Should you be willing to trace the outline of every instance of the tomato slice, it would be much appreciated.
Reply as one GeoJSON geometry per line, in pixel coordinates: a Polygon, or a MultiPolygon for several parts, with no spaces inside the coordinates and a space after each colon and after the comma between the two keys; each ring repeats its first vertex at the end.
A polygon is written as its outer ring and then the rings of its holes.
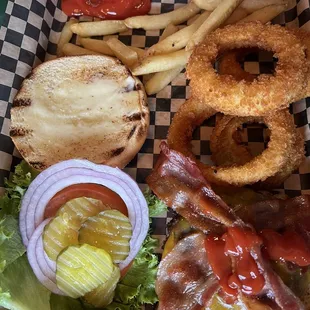
{"type": "Polygon", "coordinates": [[[55,216],[59,208],[69,201],[76,198],[83,197],[91,198],[99,200],[110,208],[118,210],[125,215],[128,216],[128,211],[126,206],[124,202],[120,196],[113,191],[106,187],[102,185],[91,183],[83,183],[81,184],[75,184],[63,189],[56,194],[49,202],[46,207],[44,217],[47,218],[55,216]]]}

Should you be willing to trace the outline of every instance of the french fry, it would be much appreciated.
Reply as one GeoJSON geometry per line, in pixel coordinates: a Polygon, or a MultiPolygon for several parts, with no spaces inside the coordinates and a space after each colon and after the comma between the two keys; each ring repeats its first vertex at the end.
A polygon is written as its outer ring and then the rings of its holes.
{"type": "Polygon", "coordinates": [[[179,29],[178,27],[172,24],[169,24],[164,30],[162,34],[159,39],[159,42],[163,40],[173,34],[177,32],[179,29]]]}
{"type": "Polygon", "coordinates": [[[117,33],[116,35],[106,35],[103,37],[103,41],[107,41],[113,38],[118,38],[118,37],[117,33]]]}
{"type": "Polygon", "coordinates": [[[76,40],[75,44],[80,46],[81,45],[81,41],[82,37],[78,35],[76,35],[76,40]]]}
{"type": "Polygon", "coordinates": [[[151,73],[165,71],[179,67],[185,66],[190,56],[191,52],[188,52],[183,49],[179,51],[163,55],[159,55],[147,57],[143,60],[141,64],[135,67],[132,71],[133,75],[143,75],[151,73]]]}
{"type": "Polygon", "coordinates": [[[191,2],[186,5],[180,8],[170,12],[157,15],[149,15],[130,17],[125,19],[125,23],[128,28],[142,28],[146,30],[154,30],[163,29],[167,27],[171,23],[177,25],[182,23],[186,21],[193,16],[197,14],[200,10],[194,2],[191,2]]]}
{"type": "Polygon", "coordinates": [[[247,16],[248,15],[247,11],[239,6],[239,7],[236,8],[230,16],[225,22],[223,25],[223,26],[236,23],[247,16]]]}
{"type": "Polygon", "coordinates": [[[97,52],[101,54],[112,56],[116,55],[114,53],[106,42],[101,40],[86,38],[81,38],[80,41],[81,45],[85,48],[92,51],[97,52]]]}
{"type": "MultiPolygon", "coordinates": [[[[289,0],[244,0],[240,5],[239,7],[246,10],[248,14],[253,13],[253,12],[270,5],[274,5],[279,4],[286,5],[288,1],[289,0]]],[[[196,5],[202,9],[206,10],[211,11],[215,10],[216,8],[223,0],[193,0],[196,4],[196,5]]]]}
{"type": "Polygon", "coordinates": [[[189,26],[194,23],[201,14],[197,14],[191,18],[187,21],[187,26],[189,26]]]}
{"type": "Polygon", "coordinates": [[[146,51],[144,49],[132,46],[129,46],[129,48],[136,52],[138,56],[139,59],[141,59],[145,57],[146,55],[146,51]]]}
{"type": "Polygon", "coordinates": [[[199,7],[204,10],[211,11],[212,11],[219,5],[222,0],[193,0],[194,3],[199,7]]]}
{"type": "Polygon", "coordinates": [[[127,28],[123,21],[119,20],[103,20],[105,21],[84,22],[71,25],[71,30],[72,32],[81,36],[84,37],[96,36],[107,35],[123,32],[127,30],[127,28]]]}
{"type": "Polygon", "coordinates": [[[193,35],[191,39],[186,46],[186,50],[192,50],[197,45],[202,42],[205,36],[220,26],[232,13],[235,9],[243,0],[223,0],[193,35]]]}
{"type": "Polygon", "coordinates": [[[238,23],[254,21],[259,21],[264,24],[270,21],[281,13],[285,11],[287,7],[286,5],[271,5],[254,12],[246,17],[240,20],[238,23]]]}
{"type": "Polygon", "coordinates": [[[145,89],[147,94],[150,95],[158,93],[161,90],[165,87],[183,70],[184,66],[182,66],[169,70],[156,73],[145,83],[145,89]]]}
{"type": "Polygon", "coordinates": [[[116,38],[112,38],[106,42],[117,58],[124,64],[129,67],[131,67],[138,62],[138,54],[134,50],[127,46],[117,39],[116,38]]]}
{"type": "Polygon", "coordinates": [[[71,43],[67,43],[65,44],[64,45],[62,51],[65,56],[72,56],[89,55],[101,55],[101,54],[84,48],[77,46],[71,43]]]}
{"type": "Polygon", "coordinates": [[[258,0],[260,1],[254,0],[244,0],[241,4],[240,6],[246,10],[247,10],[248,13],[252,13],[265,7],[272,5],[286,5],[288,4],[288,0],[258,0]]]}
{"type": "Polygon", "coordinates": [[[78,22],[78,20],[74,19],[70,19],[65,25],[62,30],[58,43],[57,47],[57,51],[56,53],[58,57],[59,57],[63,56],[62,52],[63,46],[67,43],[69,43],[71,39],[73,34],[71,30],[71,25],[72,25],[78,22]]]}
{"type": "Polygon", "coordinates": [[[176,51],[181,49],[185,47],[195,32],[204,22],[209,16],[212,12],[206,11],[202,14],[201,14],[193,24],[182,29],[163,40],[152,46],[148,51],[148,55],[155,55],[164,54],[176,51]]]}

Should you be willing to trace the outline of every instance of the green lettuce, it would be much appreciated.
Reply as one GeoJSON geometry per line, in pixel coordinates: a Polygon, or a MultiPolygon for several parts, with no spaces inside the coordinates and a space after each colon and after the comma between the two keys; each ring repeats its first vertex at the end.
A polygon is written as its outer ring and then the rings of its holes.
{"type": "MultiPolygon", "coordinates": [[[[157,271],[159,260],[154,252],[158,246],[158,240],[151,237],[151,231],[149,231],[148,235],[144,241],[142,246],[132,265],[124,277],[119,283],[116,288],[114,300],[110,305],[105,308],[107,310],[132,310],[141,309],[141,305],[146,304],[153,304],[157,302],[158,298],[155,291],[155,284],[157,271]]],[[[143,193],[144,194],[144,195],[148,204],[150,217],[157,216],[167,211],[167,206],[148,190],[143,193]]]]}
{"type": "Polygon", "coordinates": [[[7,215],[11,215],[15,217],[18,217],[20,209],[21,200],[24,194],[29,186],[31,182],[36,176],[39,173],[32,169],[24,160],[18,165],[16,166],[15,171],[11,179],[5,181],[5,193],[0,199],[0,219],[7,215]]]}
{"type": "Polygon", "coordinates": [[[0,272],[3,272],[6,267],[11,263],[12,263],[17,259],[24,254],[26,250],[22,242],[21,237],[19,233],[18,221],[13,216],[9,215],[0,219],[0,272]]]}
{"type": "Polygon", "coordinates": [[[81,310],[85,309],[83,306],[82,302],[78,299],[74,299],[66,296],[62,296],[54,294],[51,294],[50,299],[50,306],[51,310],[81,310]]]}
{"type": "Polygon", "coordinates": [[[165,212],[167,211],[167,207],[164,202],[163,202],[156,197],[156,196],[152,194],[151,190],[148,188],[144,193],[145,198],[147,202],[149,209],[149,215],[150,219],[153,217],[160,215],[165,212]]]}
{"type": "Polygon", "coordinates": [[[24,255],[11,263],[0,276],[0,306],[14,310],[32,310],[36,309],[45,310],[50,310],[50,305],[49,301],[51,293],[39,282],[33,272],[31,267],[28,262],[26,255],[24,255]]]}

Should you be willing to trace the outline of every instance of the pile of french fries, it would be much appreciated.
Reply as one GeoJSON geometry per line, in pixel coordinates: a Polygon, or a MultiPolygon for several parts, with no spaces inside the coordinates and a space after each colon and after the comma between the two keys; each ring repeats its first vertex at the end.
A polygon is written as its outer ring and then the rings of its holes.
{"type": "Polygon", "coordinates": [[[86,22],[79,22],[75,19],[70,19],[63,28],[58,45],[57,56],[90,55],[106,55],[116,57],[131,70],[133,75],[140,76],[148,75],[145,87],[147,94],[156,94],[171,82],[185,67],[193,49],[210,33],[219,27],[230,24],[253,21],[259,21],[265,24],[287,9],[287,0],[193,0],[182,7],[171,12],[157,15],[150,15],[130,17],[124,20],[110,20],[86,22]],[[152,46],[148,50],[126,45],[112,35],[118,34],[128,30],[140,28],[147,30],[157,30],[164,29],[158,43],[152,46]],[[75,44],[69,43],[74,33],[78,36],[75,44]],[[90,38],[94,36],[104,36],[102,40],[90,38]],[[177,26],[187,21],[187,26],[183,27],[177,26]]]}

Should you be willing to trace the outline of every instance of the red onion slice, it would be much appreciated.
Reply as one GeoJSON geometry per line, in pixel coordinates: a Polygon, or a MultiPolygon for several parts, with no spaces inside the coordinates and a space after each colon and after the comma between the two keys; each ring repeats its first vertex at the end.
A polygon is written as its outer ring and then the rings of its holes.
{"type": "Polygon", "coordinates": [[[27,255],[29,263],[31,266],[33,271],[40,282],[42,284],[48,289],[54,293],[61,295],[65,294],[57,287],[56,282],[56,262],[52,270],[48,265],[45,259],[43,246],[42,235],[45,226],[49,223],[51,219],[47,219],[40,224],[35,231],[32,236],[29,242],[27,249],[27,255]]]}
{"type": "Polygon", "coordinates": [[[85,160],[69,160],[53,165],[44,171],[32,182],[23,199],[20,215],[20,230],[24,244],[27,245],[36,228],[41,224],[44,219],[45,208],[52,197],[61,190],[71,185],[85,183],[93,183],[103,185],[107,187],[119,195],[127,206],[129,219],[133,229],[130,244],[130,252],[127,258],[119,264],[121,270],[125,268],[134,258],[137,254],[146,236],[149,225],[147,204],[143,195],[136,182],[128,175],[119,169],[103,165],[97,165],[85,160]]]}

